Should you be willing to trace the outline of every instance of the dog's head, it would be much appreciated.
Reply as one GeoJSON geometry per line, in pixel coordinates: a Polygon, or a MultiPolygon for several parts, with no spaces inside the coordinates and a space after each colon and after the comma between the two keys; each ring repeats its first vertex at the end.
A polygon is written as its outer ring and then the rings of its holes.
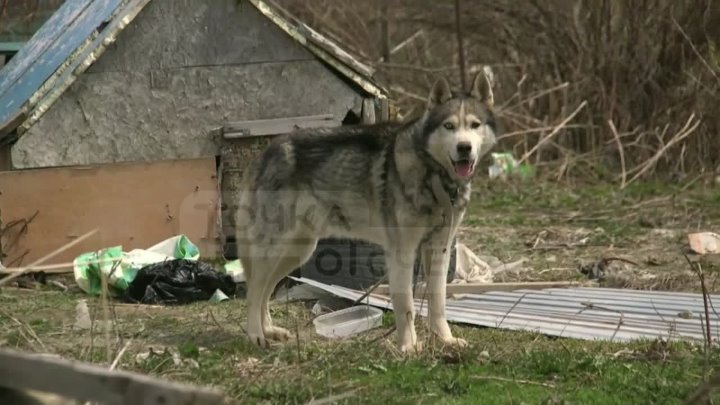
{"type": "Polygon", "coordinates": [[[475,76],[469,92],[452,92],[446,79],[441,78],[436,81],[429,96],[423,129],[424,146],[429,154],[449,172],[450,176],[459,181],[468,181],[473,177],[477,162],[496,144],[496,130],[495,119],[492,109],[494,102],[490,75],[482,71],[475,76]]]}

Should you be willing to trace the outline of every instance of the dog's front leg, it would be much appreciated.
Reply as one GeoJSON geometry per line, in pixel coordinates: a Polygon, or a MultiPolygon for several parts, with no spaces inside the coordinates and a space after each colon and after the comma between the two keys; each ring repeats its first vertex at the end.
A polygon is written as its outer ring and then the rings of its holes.
{"type": "Polygon", "coordinates": [[[386,261],[388,270],[388,276],[389,286],[392,304],[395,315],[398,343],[398,347],[401,352],[421,351],[422,349],[418,342],[414,323],[415,315],[412,288],[413,263],[414,253],[411,249],[402,251],[396,251],[387,253],[386,261]],[[407,251],[413,253],[408,255],[407,251]]]}
{"type": "Polygon", "coordinates": [[[449,266],[451,245],[451,240],[448,240],[439,234],[432,237],[421,249],[422,265],[426,279],[426,297],[428,301],[429,317],[428,315],[429,328],[444,344],[461,347],[467,346],[467,342],[463,339],[453,337],[452,333],[446,318],[446,303],[447,271],[449,266]]]}

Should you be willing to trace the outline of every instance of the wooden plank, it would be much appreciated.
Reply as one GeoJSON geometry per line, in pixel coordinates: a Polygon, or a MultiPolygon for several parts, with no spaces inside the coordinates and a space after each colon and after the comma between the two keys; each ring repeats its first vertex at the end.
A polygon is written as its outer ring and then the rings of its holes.
{"type": "Polygon", "coordinates": [[[229,139],[264,136],[277,135],[288,133],[298,129],[335,127],[340,126],[340,122],[334,119],[333,114],[324,114],[326,115],[303,116],[273,119],[242,121],[229,123],[223,127],[223,135],[225,139],[229,139]]]}
{"type": "Polygon", "coordinates": [[[374,103],[374,99],[370,98],[364,98],[362,106],[362,123],[368,125],[376,123],[376,117],[374,103]]]}
{"type": "Polygon", "coordinates": [[[379,120],[382,122],[387,122],[390,118],[390,111],[389,100],[385,98],[379,100],[380,104],[380,116],[379,120]]]}
{"type": "Polygon", "coordinates": [[[19,226],[0,240],[4,247],[17,238],[17,243],[3,253],[8,255],[3,261],[5,267],[20,266],[32,262],[52,250],[78,237],[89,229],[100,228],[98,234],[89,241],[81,243],[46,264],[66,263],[73,261],[79,254],[119,245],[126,251],[138,248],[146,248],[174,235],[183,234],[197,245],[202,256],[216,256],[220,250],[217,222],[217,207],[219,200],[215,157],[155,162],[136,162],[0,172],[0,218],[4,224],[30,217],[38,212],[23,235],[18,236],[19,226]],[[15,261],[26,252],[22,262],[15,261]]]}
{"type": "MultiPolygon", "coordinates": [[[[29,272],[32,273],[59,274],[66,274],[73,273],[74,269],[74,262],[68,262],[66,263],[62,263],[43,265],[32,266],[29,272]]],[[[14,274],[26,272],[27,267],[12,267],[8,268],[0,268],[0,275],[14,274]]],[[[106,264],[115,262],[118,260],[107,259],[109,260],[85,261],[82,263],[86,264],[106,264]]]]}
{"type": "MultiPolygon", "coordinates": [[[[551,281],[547,282],[518,282],[496,283],[470,283],[448,284],[446,290],[448,295],[453,294],[479,294],[487,292],[498,291],[533,290],[539,290],[549,288],[557,288],[576,287],[592,285],[593,283],[588,282],[560,281],[551,281]]],[[[389,295],[389,285],[385,284],[380,284],[373,292],[374,294],[385,295],[389,295]]],[[[424,287],[417,287],[414,293],[416,297],[421,297],[425,292],[424,287]]]]}
{"type": "Polygon", "coordinates": [[[83,401],[95,401],[108,405],[165,405],[169,404],[208,405],[220,404],[223,400],[223,394],[217,390],[172,382],[140,374],[123,371],[111,371],[101,366],[50,356],[24,353],[0,349],[0,385],[16,389],[33,390],[54,394],[83,401]]]}

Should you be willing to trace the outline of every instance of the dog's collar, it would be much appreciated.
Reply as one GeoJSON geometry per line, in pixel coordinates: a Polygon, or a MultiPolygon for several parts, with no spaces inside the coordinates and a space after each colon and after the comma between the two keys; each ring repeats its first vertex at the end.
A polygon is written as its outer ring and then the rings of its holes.
{"type": "Polygon", "coordinates": [[[458,204],[461,191],[466,189],[469,185],[456,181],[449,175],[444,167],[438,162],[426,151],[421,149],[418,153],[419,158],[430,168],[426,174],[425,183],[426,187],[430,190],[436,202],[438,201],[438,198],[432,190],[432,187],[430,182],[433,175],[437,174],[440,178],[443,190],[447,193],[454,207],[460,207],[465,205],[463,204],[458,204]]]}

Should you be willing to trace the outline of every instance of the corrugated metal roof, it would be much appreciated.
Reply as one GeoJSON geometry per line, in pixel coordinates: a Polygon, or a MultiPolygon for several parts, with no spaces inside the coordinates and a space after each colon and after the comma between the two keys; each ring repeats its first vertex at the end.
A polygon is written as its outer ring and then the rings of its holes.
{"type": "MultiPolygon", "coordinates": [[[[654,339],[704,341],[704,309],[702,294],[661,291],[645,291],[621,289],[578,287],[574,288],[553,288],[542,290],[519,290],[511,292],[491,292],[480,294],[467,294],[458,299],[449,299],[446,305],[447,319],[452,322],[504,329],[530,331],[555,336],[592,340],[629,341],[639,339],[654,339]]],[[[293,278],[341,297],[353,300],[360,298],[363,292],[336,286],[332,286],[304,278],[293,278]]],[[[387,309],[393,309],[390,300],[384,296],[372,294],[363,303],[387,309]]],[[[709,313],[712,337],[715,342],[720,334],[720,315],[711,307],[709,313]]],[[[415,308],[422,317],[427,315],[427,302],[416,298],[415,308]]],[[[709,295],[710,303],[720,302],[720,295],[709,295]]]]}
{"type": "MultiPolygon", "coordinates": [[[[7,65],[0,70],[0,139],[16,129],[19,136],[27,131],[52,105],[77,77],[89,67],[115,39],[119,32],[127,26],[150,0],[68,0],[51,16],[7,65]]],[[[281,15],[279,10],[262,0],[249,0],[260,12],[314,54],[354,82],[366,92],[380,98],[386,98],[388,92],[371,79],[372,70],[356,60],[338,46],[298,21],[290,18],[289,14],[281,15]]]]}

